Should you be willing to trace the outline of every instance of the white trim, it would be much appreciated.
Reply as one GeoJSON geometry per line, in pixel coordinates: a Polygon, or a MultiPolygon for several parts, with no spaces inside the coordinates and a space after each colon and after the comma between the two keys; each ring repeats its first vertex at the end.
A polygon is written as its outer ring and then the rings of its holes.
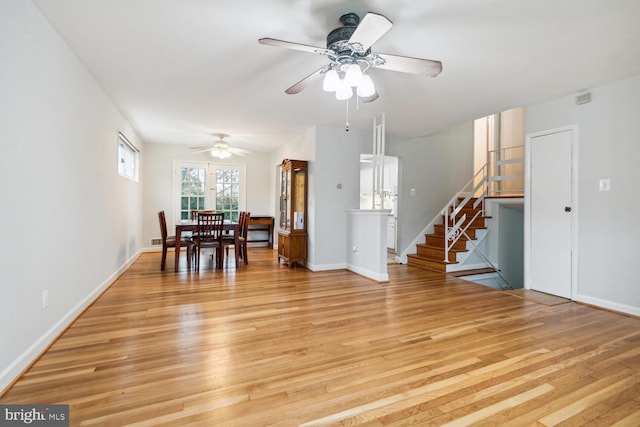
{"type": "Polygon", "coordinates": [[[307,263],[306,268],[313,272],[323,271],[338,270],[343,270],[347,269],[347,263],[333,264],[316,265],[309,263],[307,263]]]}
{"type": "Polygon", "coordinates": [[[526,135],[525,147],[525,177],[524,218],[524,289],[531,289],[531,255],[529,246],[531,241],[531,199],[529,195],[531,194],[531,142],[533,138],[567,131],[571,132],[571,165],[572,169],[571,174],[571,208],[572,206],[571,224],[571,299],[576,298],[579,293],[578,284],[578,215],[579,211],[578,198],[578,157],[579,135],[577,125],[570,125],[542,131],[530,133],[526,135]]]}
{"type": "Polygon", "coordinates": [[[347,269],[361,276],[374,280],[378,282],[389,282],[389,277],[387,273],[381,274],[368,270],[362,268],[354,265],[347,265],[347,269]]]}
{"type": "Polygon", "coordinates": [[[110,286],[130,267],[143,251],[141,249],[135,254],[108,278],[75,306],[30,346],[25,351],[0,373],[0,395],[35,361],[39,358],[42,353],[52,344],[56,341],[61,334],[110,286]]]}
{"type": "Polygon", "coordinates": [[[389,278],[388,274],[381,274],[358,267],[354,265],[346,264],[331,264],[319,265],[307,264],[306,268],[313,272],[327,271],[338,270],[346,270],[350,271],[354,273],[379,282],[388,282],[389,278]]]}
{"type": "Polygon", "coordinates": [[[610,301],[592,297],[584,295],[579,294],[573,299],[576,301],[614,311],[624,313],[631,315],[640,317],[640,308],[632,306],[625,305],[610,301]]]}

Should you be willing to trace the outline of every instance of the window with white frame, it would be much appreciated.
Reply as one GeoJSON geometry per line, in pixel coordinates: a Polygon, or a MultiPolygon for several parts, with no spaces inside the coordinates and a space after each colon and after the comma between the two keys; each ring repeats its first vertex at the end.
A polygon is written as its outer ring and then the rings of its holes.
{"type": "Polygon", "coordinates": [[[182,220],[187,220],[191,218],[191,212],[195,210],[202,210],[206,209],[206,188],[207,166],[193,165],[184,164],[179,169],[180,182],[179,199],[179,218],[182,220]]]}
{"type": "Polygon", "coordinates": [[[225,212],[225,220],[230,220],[235,223],[239,220],[240,204],[240,170],[236,167],[231,167],[220,165],[215,168],[212,174],[215,179],[215,205],[214,209],[218,212],[225,212]]]}
{"type": "Polygon", "coordinates": [[[118,132],[118,174],[122,176],[137,182],[138,178],[139,151],[135,145],[128,140],[121,132],[118,132]]]}
{"type": "Polygon", "coordinates": [[[191,162],[176,162],[175,167],[176,176],[174,192],[177,203],[176,213],[179,220],[187,220],[191,218],[193,210],[214,210],[225,214],[225,220],[238,221],[240,211],[244,209],[245,203],[245,165],[203,163],[191,162]]]}

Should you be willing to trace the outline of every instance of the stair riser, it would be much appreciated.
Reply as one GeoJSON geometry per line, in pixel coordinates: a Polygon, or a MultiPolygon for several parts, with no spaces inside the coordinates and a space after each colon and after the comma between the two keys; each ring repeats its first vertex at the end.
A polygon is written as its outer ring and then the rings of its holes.
{"type": "MultiPolygon", "coordinates": [[[[444,248],[435,248],[424,246],[417,246],[417,255],[422,257],[431,258],[441,261],[444,260],[444,248]]],[[[450,262],[457,262],[456,252],[450,251],[448,257],[450,262]]]]}
{"type": "Polygon", "coordinates": [[[408,257],[407,264],[411,266],[432,270],[440,272],[446,272],[446,265],[435,262],[428,260],[410,257],[408,257]]]}
{"type": "MultiPolygon", "coordinates": [[[[485,218],[483,217],[479,217],[477,218],[471,222],[471,226],[473,227],[480,228],[484,228],[485,226],[485,218]]],[[[474,218],[471,216],[472,217],[468,216],[467,217],[463,223],[463,227],[470,223],[471,218],[474,218]]],[[[450,217],[449,220],[449,225],[452,226],[454,225],[453,221],[450,217]]],[[[443,224],[444,222],[444,215],[443,217],[443,224]]]]}
{"type": "MultiPolygon", "coordinates": [[[[445,228],[443,224],[437,224],[435,225],[434,226],[434,232],[433,234],[441,236],[444,236],[445,232],[445,228]]],[[[470,239],[476,239],[476,234],[477,228],[476,228],[471,227],[466,230],[466,234],[468,235],[470,239]]]]}
{"type": "MultiPolygon", "coordinates": [[[[461,236],[457,242],[453,244],[448,255],[448,262],[444,263],[445,241],[445,227],[444,214],[442,224],[434,224],[434,234],[425,234],[426,243],[416,245],[416,254],[407,256],[407,264],[411,266],[441,272],[446,272],[449,267],[455,269],[458,264],[457,256],[457,252],[467,252],[466,240],[470,239],[474,240],[477,239],[476,229],[485,229],[485,217],[480,215],[481,210],[472,208],[472,200],[468,205],[457,214],[456,220],[459,221],[462,215],[466,215],[466,218],[462,225],[462,228],[467,227],[465,232],[466,236],[461,236]]],[[[453,219],[448,217],[450,227],[454,225],[453,219]]],[[[454,211],[451,208],[449,212],[454,211]]]]}
{"type": "MultiPolygon", "coordinates": [[[[445,241],[444,236],[430,235],[426,235],[426,241],[427,245],[440,247],[444,249],[445,245],[445,241]]],[[[466,244],[466,240],[460,239],[453,245],[452,249],[460,251],[466,251],[467,249],[466,244]]]]}

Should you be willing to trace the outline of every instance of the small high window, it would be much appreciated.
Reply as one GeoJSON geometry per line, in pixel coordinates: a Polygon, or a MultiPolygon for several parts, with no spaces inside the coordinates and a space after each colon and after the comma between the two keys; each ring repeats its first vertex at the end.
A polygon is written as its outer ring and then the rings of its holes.
{"type": "Polygon", "coordinates": [[[118,132],[118,173],[119,175],[130,179],[137,182],[138,180],[138,173],[139,151],[121,132],[118,132]]]}

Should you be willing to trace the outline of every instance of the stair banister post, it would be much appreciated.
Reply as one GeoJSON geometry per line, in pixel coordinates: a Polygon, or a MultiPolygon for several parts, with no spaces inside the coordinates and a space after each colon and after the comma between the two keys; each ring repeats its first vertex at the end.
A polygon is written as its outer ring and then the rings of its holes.
{"type": "Polygon", "coordinates": [[[487,162],[483,167],[484,172],[484,176],[487,178],[485,182],[485,190],[484,195],[486,195],[482,197],[481,205],[482,207],[482,215],[486,215],[485,207],[485,203],[484,201],[485,197],[490,195],[489,192],[490,183],[489,176],[489,162],[487,162]]]}
{"type": "MultiPolygon", "coordinates": [[[[445,209],[444,214],[444,225],[445,223],[444,230],[445,231],[444,238],[444,262],[448,263],[449,261],[448,253],[449,251],[449,242],[448,238],[449,230],[449,207],[448,205],[445,209]]],[[[455,200],[454,203],[455,205],[455,200]]]]}

